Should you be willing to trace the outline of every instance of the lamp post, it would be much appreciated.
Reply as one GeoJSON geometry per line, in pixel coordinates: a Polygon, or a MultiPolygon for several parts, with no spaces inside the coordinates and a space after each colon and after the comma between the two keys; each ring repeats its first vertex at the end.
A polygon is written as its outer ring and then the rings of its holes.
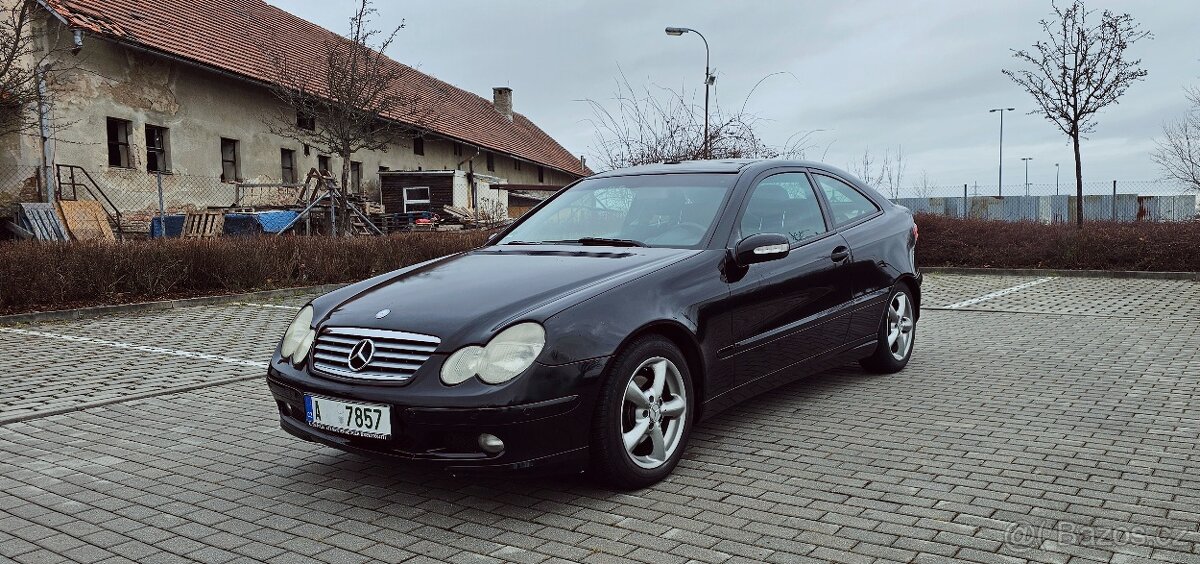
{"type": "Polygon", "coordinates": [[[1000,112],[999,154],[998,179],[998,197],[1002,197],[1003,157],[1003,121],[1004,112],[1009,111],[1014,111],[1015,108],[1010,107],[1008,108],[998,108],[990,109],[988,113],[1000,112]]]}
{"type": "Polygon", "coordinates": [[[1060,168],[1059,163],[1055,163],[1056,171],[1056,191],[1055,195],[1058,196],[1059,194],[1059,176],[1060,168]]]}
{"type": "Polygon", "coordinates": [[[1025,195],[1029,196],[1030,189],[1029,186],[1028,173],[1029,161],[1034,159],[1030,157],[1024,157],[1020,159],[1025,162],[1025,195]]]}
{"type": "Polygon", "coordinates": [[[703,40],[706,51],[705,76],[704,137],[704,152],[705,158],[711,158],[709,135],[709,109],[710,87],[715,81],[715,77],[711,74],[710,67],[710,54],[709,45],[706,39],[699,31],[690,28],[674,27],[667,27],[664,32],[671,36],[679,36],[690,32],[695,33],[703,40]]]}

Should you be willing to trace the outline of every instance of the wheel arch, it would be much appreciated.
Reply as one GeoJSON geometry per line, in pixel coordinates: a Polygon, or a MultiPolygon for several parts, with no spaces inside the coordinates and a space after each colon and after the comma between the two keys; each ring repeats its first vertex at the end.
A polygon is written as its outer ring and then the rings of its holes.
{"type": "Polygon", "coordinates": [[[636,340],[651,335],[658,335],[667,339],[677,346],[684,357],[691,379],[695,400],[693,404],[694,415],[693,422],[699,421],[702,415],[701,411],[706,395],[706,367],[700,345],[694,333],[684,325],[676,321],[663,319],[650,322],[633,331],[620,345],[617,350],[620,351],[636,340]]]}
{"type": "Polygon", "coordinates": [[[913,298],[915,308],[914,321],[919,320],[921,312],[921,292],[920,285],[917,279],[914,275],[905,273],[897,281],[897,285],[903,284],[908,288],[913,298]]]}

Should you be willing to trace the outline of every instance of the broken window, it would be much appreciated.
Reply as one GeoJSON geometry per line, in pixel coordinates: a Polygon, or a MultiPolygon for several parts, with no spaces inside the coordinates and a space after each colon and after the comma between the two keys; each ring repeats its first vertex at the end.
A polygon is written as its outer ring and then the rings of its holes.
{"type": "Polygon", "coordinates": [[[405,213],[412,211],[428,211],[430,202],[430,187],[406,187],[403,194],[404,200],[404,209],[405,213]]]}
{"type": "Polygon", "coordinates": [[[168,172],[170,169],[169,165],[167,148],[168,136],[168,129],[161,127],[151,125],[147,125],[145,129],[146,133],[147,155],[147,170],[150,172],[168,172]]]}
{"type": "Polygon", "coordinates": [[[236,182],[240,180],[239,176],[238,151],[239,141],[233,139],[221,138],[221,180],[224,182],[236,182]]]}
{"type": "Polygon", "coordinates": [[[413,150],[415,155],[424,155],[425,153],[424,139],[421,137],[415,137],[413,140],[413,150]]]}
{"type": "Polygon", "coordinates": [[[350,165],[350,188],[355,192],[361,191],[362,173],[362,163],[358,162],[352,161],[350,165]]]}
{"type": "Polygon", "coordinates": [[[281,150],[281,156],[282,182],[288,184],[292,184],[296,183],[295,159],[295,151],[285,148],[281,150]]]}
{"type": "Polygon", "coordinates": [[[331,166],[331,160],[329,156],[323,155],[318,155],[318,170],[323,173],[329,173],[331,166]]]}
{"type": "Polygon", "coordinates": [[[495,169],[494,155],[489,151],[486,156],[486,169],[489,171],[494,171],[495,169]]]}
{"type": "Polygon", "coordinates": [[[299,129],[311,131],[315,130],[315,117],[308,115],[303,112],[298,111],[296,117],[296,127],[299,129]]]}
{"type": "Polygon", "coordinates": [[[107,122],[108,156],[108,165],[116,167],[130,168],[129,140],[131,121],[108,117],[107,122]]]}

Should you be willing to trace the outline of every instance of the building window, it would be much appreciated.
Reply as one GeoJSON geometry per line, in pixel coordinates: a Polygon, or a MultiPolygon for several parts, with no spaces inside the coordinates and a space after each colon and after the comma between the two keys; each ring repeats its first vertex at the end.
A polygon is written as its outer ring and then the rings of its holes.
{"type": "Polygon", "coordinates": [[[323,173],[329,173],[331,166],[331,160],[329,156],[323,155],[318,155],[318,170],[323,173]]]}
{"type": "Polygon", "coordinates": [[[386,172],[390,171],[390,167],[382,165],[381,164],[378,168],[379,173],[380,172],[386,172]]]}
{"type": "Polygon", "coordinates": [[[129,140],[131,121],[108,117],[107,122],[108,156],[108,165],[116,167],[130,168],[129,140]]]}
{"type": "Polygon", "coordinates": [[[222,169],[221,180],[225,182],[235,182],[240,180],[239,173],[238,155],[239,141],[233,139],[221,138],[221,163],[222,169]]]}
{"type": "Polygon", "coordinates": [[[295,159],[295,151],[285,148],[281,150],[281,156],[282,182],[286,184],[292,184],[296,183],[295,159]]]}
{"type": "Polygon", "coordinates": [[[456,156],[463,156],[463,147],[461,143],[455,142],[453,144],[453,154],[456,156]]]}
{"type": "Polygon", "coordinates": [[[147,125],[145,129],[146,134],[147,154],[147,170],[150,172],[168,172],[170,169],[169,164],[167,147],[168,141],[168,129],[151,125],[147,125]]]}
{"type": "Polygon", "coordinates": [[[315,118],[311,116],[298,111],[296,117],[296,127],[299,129],[311,131],[315,130],[315,118]]]}
{"type": "Polygon", "coordinates": [[[538,166],[538,182],[543,184],[544,180],[544,167],[540,166],[538,166]]]}
{"type": "Polygon", "coordinates": [[[425,149],[424,138],[420,137],[415,137],[413,140],[413,150],[415,155],[425,155],[425,149]]]}
{"type": "Polygon", "coordinates": [[[358,162],[352,161],[350,165],[350,187],[353,191],[357,192],[361,191],[362,181],[362,163],[358,162]]]}
{"type": "Polygon", "coordinates": [[[405,187],[403,193],[405,214],[411,211],[428,211],[431,200],[430,187],[405,187]]]}
{"type": "Polygon", "coordinates": [[[489,151],[486,156],[486,169],[489,171],[494,171],[495,169],[494,155],[489,151]]]}
{"type": "Polygon", "coordinates": [[[514,157],[513,162],[513,167],[515,171],[521,171],[522,169],[522,165],[520,160],[514,157]]]}

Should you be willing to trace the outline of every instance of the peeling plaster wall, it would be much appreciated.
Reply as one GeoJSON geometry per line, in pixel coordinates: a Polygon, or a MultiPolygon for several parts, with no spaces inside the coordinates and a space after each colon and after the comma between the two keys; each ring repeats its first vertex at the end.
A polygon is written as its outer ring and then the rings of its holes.
{"type": "MultiPolygon", "coordinates": [[[[269,119],[282,114],[283,107],[266,87],[122,45],[86,34],[82,51],[72,61],[80,67],[51,85],[58,94],[53,117],[65,126],[54,136],[55,162],[84,167],[103,185],[140,192],[144,186],[153,186],[153,175],[146,172],[146,124],[168,128],[167,163],[174,176],[221,177],[221,138],[237,139],[239,175],[244,182],[281,182],[281,148],[294,150],[298,177],[317,166],[320,150],[270,132],[269,119]],[[106,123],[108,116],[132,122],[130,141],[130,168],[109,167],[106,123]]],[[[394,170],[472,170],[504,179],[511,183],[538,184],[537,165],[526,161],[518,172],[511,156],[498,154],[494,156],[495,171],[486,171],[486,152],[482,152],[470,163],[458,164],[474,155],[476,148],[463,144],[461,157],[454,155],[451,141],[426,138],[423,155],[415,155],[411,141],[405,138],[385,151],[361,151],[351,159],[362,163],[364,189],[377,184],[377,172],[381,166],[394,170]]],[[[41,154],[36,134],[19,141],[0,139],[0,167],[9,164],[39,165],[41,154]]],[[[573,182],[573,176],[546,168],[543,184],[554,186],[573,182]]],[[[332,157],[331,171],[340,176],[342,160],[332,157]]],[[[199,205],[227,205],[232,202],[195,202],[199,205]]],[[[172,186],[178,179],[167,178],[172,186]]]]}

